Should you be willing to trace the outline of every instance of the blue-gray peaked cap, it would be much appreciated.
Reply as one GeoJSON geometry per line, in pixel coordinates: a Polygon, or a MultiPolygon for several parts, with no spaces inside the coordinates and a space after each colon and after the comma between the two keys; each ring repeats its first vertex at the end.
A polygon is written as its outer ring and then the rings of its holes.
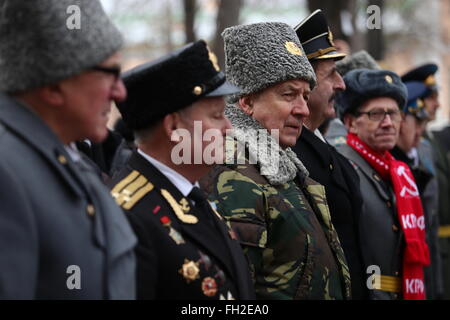
{"type": "Polygon", "coordinates": [[[123,43],[123,37],[107,16],[98,0],[0,0],[0,92],[17,92],[52,84],[80,73],[85,70],[101,63],[119,50],[123,43]],[[79,7],[80,19],[79,29],[73,28],[76,15],[79,7]]]}
{"type": "Polygon", "coordinates": [[[225,29],[222,35],[224,40],[226,60],[226,75],[229,82],[241,88],[241,93],[232,96],[229,102],[233,103],[243,96],[257,92],[284,81],[298,79],[308,81],[312,90],[316,83],[316,77],[313,69],[306,56],[295,32],[288,24],[276,22],[269,22],[235,26],[225,29]]]}

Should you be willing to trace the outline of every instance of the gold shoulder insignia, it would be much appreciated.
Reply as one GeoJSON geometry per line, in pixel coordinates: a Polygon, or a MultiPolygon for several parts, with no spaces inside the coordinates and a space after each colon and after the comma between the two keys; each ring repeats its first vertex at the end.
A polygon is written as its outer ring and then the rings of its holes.
{"type": "Polygon", "coordinates": [[[185,214],[181,206],[166,189],[161,189],[160,191],[162,195],[172,208],[178,219],[184,223],[189,224],[194,224],[198,223],[198,218],[193,215],[185,214]]]}
{"type": "Polygon", "coordinates": [[[181,208],[185,214],[188,213],[189,213],[190,209],[189,202],[184,198],[182,198],[179,202],[179,203],[181,207],[181,208]]]}
{"type": "Polygon", "coordinates": [[[117,204],[126,210],[129,210],[139,201],[147,194],[154,189],[154,185],[138,172],[135,170],[122,180],[111,190],[111,194],[115,200],[117,204]]]}

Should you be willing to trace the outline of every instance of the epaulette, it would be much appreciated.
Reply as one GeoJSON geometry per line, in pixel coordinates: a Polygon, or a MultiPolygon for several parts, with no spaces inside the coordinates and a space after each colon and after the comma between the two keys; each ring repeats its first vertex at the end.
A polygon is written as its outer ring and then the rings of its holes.
{"type": "Polygon", "coordinates": [[[111,193],[117,204],[126,210],[129,210],[139,201],[147,194],[154,189],[154,185],[150,182],[142,175],[138,171],[134,170],[127,176],[115,185],[111,192],[111,193]]]}

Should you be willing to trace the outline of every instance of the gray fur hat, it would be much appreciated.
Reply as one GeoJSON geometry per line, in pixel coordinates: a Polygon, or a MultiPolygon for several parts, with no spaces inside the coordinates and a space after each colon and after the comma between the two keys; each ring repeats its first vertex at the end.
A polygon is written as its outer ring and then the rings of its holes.
{"type": "Polygon", "coordinates": [[[225,29],[222,35],[225,44],[226,66],[226,75],[229,82],[241,88],[240,94],[230,96],[229,103],[235,103],[240,97],[257,92],[276,84],[287,80],[300,79],[309,82],[311,89],[316,85],[316,78],[313,69],[306,56],[295,32],[288,24],[276,22],[270,22],[236,26],[225,29]]]}
{"type": "Polygon", "coordinates": [[[43,86],[57,82],[77,74],[104,61],[120,49],[123,43],[122,35],[108,18],[98,0],[36,0],[32,1],[16,0],[0,0],[0,92],[14,93],[43,86]],[[79,29],[71,27],[78,12],[80,17],[79,29]]]}
{"type": "Polygon", "coordinates": [[[343,78],[349,71],[356,69],[373,69],[371,70],[381,69],[380,67],[370,54],[366,50],[361,50],[347,57],[340,61],[336,62],[336,66],[337,70],[343,78]]]}
{"type": "Polygon", "coordinates": [[[398,75],[392,71],[384,70],[355,69],[347,73],[343,78],[347,89],[338,97],[341,99],[343,108],[341,116],[342,118],[346,113],[355,114],[362,105],[368,100],[379,97],[390,97],[396,101],[400,110],[404,109],[407,99],[408,92],[406,87],[403,83],[398,75]]]}

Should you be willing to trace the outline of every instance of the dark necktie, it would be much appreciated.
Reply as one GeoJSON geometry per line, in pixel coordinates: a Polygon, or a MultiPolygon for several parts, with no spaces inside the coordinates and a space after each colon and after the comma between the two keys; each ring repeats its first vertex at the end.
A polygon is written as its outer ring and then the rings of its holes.
{"type": "Polygon", "coordinates": [[[213,215],[215,214],[210,206],[210,204],[208,203],[206,194],[200,189],[198,187],[194,187],[191,191],[187,197],[195,202],[195,207],[201,216],[201,218],[205,219],[209,225],[215,228],[216,227],[213,220],[213,215]]]}

